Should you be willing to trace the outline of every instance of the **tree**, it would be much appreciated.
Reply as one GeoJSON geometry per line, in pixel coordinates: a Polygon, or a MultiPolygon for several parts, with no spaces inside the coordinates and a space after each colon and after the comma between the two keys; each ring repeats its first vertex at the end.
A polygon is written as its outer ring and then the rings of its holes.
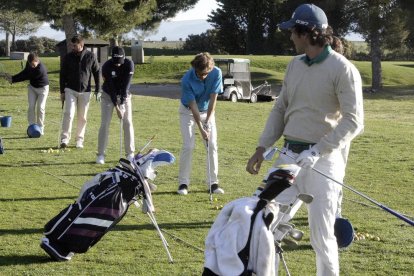
{"type": "Polygon", "coordinates": [[[215,54],[221,54],[225,53],[224,51],[220,50],[219,46],[218,46],[216,37],[217,33],[217,30],[207,30],[207,31],[198,35],[189,35],[185,42],[183,46],[183,50],[193,52],[207,52],[215,54]]]}
{"type": "Polygon", "coordinates": [[[22,0],[18,1],[11,1],[13,6],[21,10],[25,10],[29,9],[38,14],[46,21],[53,21],[55,27],[62,28],[65,32],[66,39],[69,40],[76,32],[85,33],[91,33],[102,38],[112,38],[114,44],[117,44],[119,38],[122,34],[138,28],[151,28],[156,23],[164,19],[174,16],[178,11],[187,9],[192,7],[199,0],[119,0],[115,1],[111,0],[69,0],[65,1],[55,0],[22,0]]]}
{"type": "Polygon", "coordinates": [[[353,1],[349,1],[349,11],[353,14],[355,25],[355,31],[361,33],[370,46],[370,50],[372,74],[372,91],[378,91],[382,86],[382,65],[381,67],[382,51],[385,48],[391,48],[402,45],[408,36],[408,31],[405,30],[405,24],[407,21],[407,13],[401,9],[400,2],[396,0],[357,0],[353,1]]]}
{"type": "Polygon", "coordinates": [[[28,11],[22,12],[18,12],[15,10],[2,9],[0,12],[2,15],[0,19],[0,27],[6,34],[6,52],[8,56],[10,52],[9,46],[10,48],[10,44],[8,41],[8,36],[11,35],[11,50],[16,50],[16,36],[27,35],[31,33],[36,32],[39,27],[43,24],[39,21],[34,13],[28,11]]]}

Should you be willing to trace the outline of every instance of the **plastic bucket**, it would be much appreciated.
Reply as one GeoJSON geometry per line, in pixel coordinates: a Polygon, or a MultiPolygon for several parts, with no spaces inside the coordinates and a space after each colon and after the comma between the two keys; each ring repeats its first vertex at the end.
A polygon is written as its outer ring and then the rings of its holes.
{"type": "Polygon", "coordinates": [[[11,127],[12,117],[10,116],[5,116],[1,117],[1,127],[11,127]]]}
{"type": "Polygon", "coordinates": [[[32,124],[31,126],[30,124],[27,130],[27,134],[29,138],[39,138],[41,135],[41,131],[40,127],[36,124],[32,124]]]}

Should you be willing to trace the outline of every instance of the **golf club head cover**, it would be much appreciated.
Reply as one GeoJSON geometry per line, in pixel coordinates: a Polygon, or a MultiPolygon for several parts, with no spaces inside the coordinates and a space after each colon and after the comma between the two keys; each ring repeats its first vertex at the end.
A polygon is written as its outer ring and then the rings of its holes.
{"type": "Polygon", "coordinates": [[[278,195],[293,184],[301,168],[295,164],[283,164],[271,169],[265,181],[265,186],[262,192],[260,193],[259,198],[268,201],[272,200],[278,195]]]}

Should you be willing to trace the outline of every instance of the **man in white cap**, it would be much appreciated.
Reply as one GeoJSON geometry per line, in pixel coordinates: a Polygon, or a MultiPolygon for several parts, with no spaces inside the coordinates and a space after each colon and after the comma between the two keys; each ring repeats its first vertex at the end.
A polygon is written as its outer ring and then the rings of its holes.
{"type": "Polygon", "coordinates": [[[132,160],[134,157],[135,146],[134,135],[134,130],[132,120],[131,94],[129,91],[130,85],[134,71],[134,64],[130,59],[126,59],[124,49],[121,47],[114,47],[112,50],[112,58],[102,65],[102,76],[104,80],[102,88],[104,92],[101,98],[101,124],[98,136],[98,152],[96,160],[96,163],[101,164],[105,164],[105,152],[108,142],[109,128],[112,117],[114,107],[123,127],[124,137],[125,152],[127,159],[132,160]]]}
{"type": "Polygon", "coordinates": [[[311,243],[316,253],[317,276],[339,275],[339,267],[338,248],[334,232],[338,198],[342,187],[312,170],[313,167],[342,182],[351,141],[363,131],[363,111],[362,82],[358,70],[345,57],[331,50],[332,30],[328,25],[328,20],[323,10],[313,4],[303,4],[296,9],[291,19],[278,25],[280,29],[290,31],[292,40],[299,55],[293,58],[287,68],[280,95],[269,116],[255,152],[248,162],[246,170],[252,174],[259,172],[265,150],[284,136],[284,154],[280,154],[274,165],[276,167],[281,164],[296,163],[302,167],[296,179],[296,184],[285,190],[275,200],[283,204],[292,202],[298,193],[305,193],[313,195],[314,199],[308,206],[310,237],[311,243]]]}

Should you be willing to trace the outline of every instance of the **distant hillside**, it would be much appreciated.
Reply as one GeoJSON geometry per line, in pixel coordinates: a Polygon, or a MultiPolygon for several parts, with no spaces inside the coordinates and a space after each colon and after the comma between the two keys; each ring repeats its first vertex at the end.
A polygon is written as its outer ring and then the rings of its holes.
{"type": "Polygon", "coordinates": [[[167,37],[167,41],[177,41],[181,38],[184,42],[189,35],[194,34],[200,34],[204,32],[208,29],[212,29],[212,26],[205,20],[201,19],[199,20],[195,20],[173,21],[163,21],[160,25],[159,29],[156,33],[145,38],[145,40],[151,40],[160,41],[163,37],[167,37]]]}

